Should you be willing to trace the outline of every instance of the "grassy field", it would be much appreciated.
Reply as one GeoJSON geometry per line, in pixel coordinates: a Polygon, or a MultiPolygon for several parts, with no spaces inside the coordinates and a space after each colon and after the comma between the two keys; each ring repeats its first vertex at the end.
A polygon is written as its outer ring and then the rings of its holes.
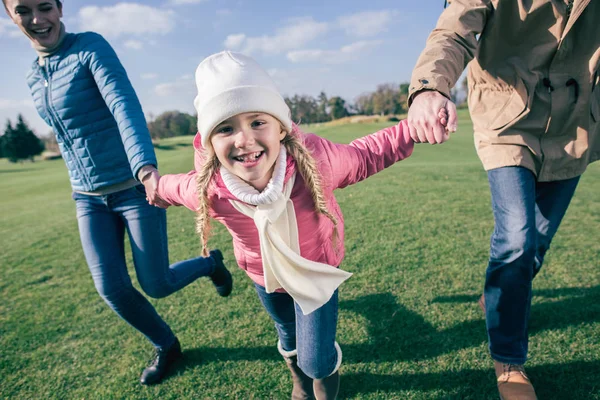
{"type": "MultiPolygon", "coordinates": [[[[158,387],[141,387],[137,379],[152,353],[150,343],[119,319],[103,302],[96,293],[81,250],[68,179],[62,160],[17,164],[0,160],[0,266],[0,399],[287,399],[291,385],[289,374],[276,349],[275,329],[260,305],[249,278],[234,265],[231,241],[222,227],[217,228],[210,244],[223,250],[235,278],[234,293],[227,299],[219,298],[206,278],[165,299],[152,301],[183,343],[185,358],[174,374],[158,387]]],[[[474,151],[469,116],[463,113],[458,131],[449,142],[440,146],[418,145],[412,157],[359,184],[336,193],[346,218],[347,254],[342,267],[355,275],[341,287],[338,339],[344,352],[340,399],[497,399],[483,316],[475,302],[482,290],[490,235],[493,225],[486,175],[474,151]]],[[[582,179],[571,206],[547,256],[544,270],[535,280],[530,329],[530,360],[527,367],[541,399],[600,399],[600,163],[592,164],[582,179]]],[[[195,256],[199,250],[191,211],[173,208],[168,211],[171,261],[195,256]]],[[[162,173],[187,172],[192,166],[191,136],[162,141],[157,151],[162,173]]],[[[386,124],[350,124],[332,127],[311,127],[316,133],[343,143],[376,130],[386,124]]]]}

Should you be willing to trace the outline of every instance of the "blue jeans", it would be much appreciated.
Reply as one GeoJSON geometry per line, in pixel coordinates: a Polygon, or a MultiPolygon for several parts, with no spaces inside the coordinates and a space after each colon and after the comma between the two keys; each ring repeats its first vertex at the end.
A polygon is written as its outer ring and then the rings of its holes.
{"type": "Polygon", "coordinates": [[[255,284],[256,291],[262,304],[274,322],[282,348],[286,351],[297,350],[298,365],[305,374],[314,379],[321,379],[330,375],[335,369],[338,359],[338,355],[335,346],[335,341],[338,312],[338,291],[336,290],[330,300],[324,305],[308,315],[304,315],[299,307],[288,293],[267,293],[264,287],[255,284]]]}
{"type": "Polygon", "coordinates": [[[169,267],[166,215],[165,210],[147,204],[144,187],[140,186],[103,196],[92,196],[74,193],[81,243],[97,291],[104,300],[118,315],[148,338],[155,347],[163,349],[169,347],[175,340],[174,334],[147,299],[133,287],[127,269],[125,257],[124,236],[127,229],[131,246],[136,275],[143,290],[150,296],[156,298],[164,297],[184,287],[200,277],[210,275],[215,267],[212,259],[199,257],[174,264],[169,267]]]}
{"type": "Polygon", "coordinates": [[[572,198],[580,177],[561,181],[547,182],[537,182],[534,174],[528,169],[521,167],[504,167],[488,171],[495,227],[491,240],[489,263],[487,269],[484,291],[486,306],[486,319],[490,352],[493,359],[503,363],[524,364],[527,358],[528,346],[528,324],[531,301],[532,280],[539,271],[546,253],[572,198]]]}

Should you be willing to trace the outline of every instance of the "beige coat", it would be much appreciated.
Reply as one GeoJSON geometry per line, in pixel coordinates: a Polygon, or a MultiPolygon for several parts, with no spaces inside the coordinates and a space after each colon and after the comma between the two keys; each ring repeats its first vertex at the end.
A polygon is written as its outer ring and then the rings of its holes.
{"type": "Polygon", "coordinates": [[[447,96],[468,62],[469,106],[474,128],[477,152],[486,170],[507,166],[523,166],[533,171],[540,181],[562,180],[577,176],[584,172],[588,164],[600,158],[600,0],[574,0],[569,18],[568,0],[454,0],[443,12],[418,61],[412,75],[409,96],[423,89],[434,89],[447,96]]]}

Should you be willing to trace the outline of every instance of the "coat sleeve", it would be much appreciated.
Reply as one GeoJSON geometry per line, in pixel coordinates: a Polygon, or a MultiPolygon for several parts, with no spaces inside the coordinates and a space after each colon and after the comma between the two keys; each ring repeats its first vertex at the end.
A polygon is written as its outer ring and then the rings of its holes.
{"type": "Polygon", "coordinates": [[[157,161],[149,132],[140,102],[119,59],[110,44],[99,34],[87,32],[80,51],[80,61],[89,69],[106,104],[116,121],[129,162],[132,173],[136,180],[140,168],[146,165],[157,166],[157,161]]]}
{"type": "Polygon", "coordinates": [[[412,74],[409,92],[409,106],[415,93],[422,90],[436,90],[450,99],[450,90],[455,84],[469,62],[474,58],[478,45],[478,39],[477,35],[481,33],[493,12],[492,0],[453,0],[450,4],[442,13],[435,28],[428,37],[425,48],[420,55],[412,74]]]}
{"type": "Polygon", "coordinates": [[[328,159],[331,169],[331,176],[333,188],[342,188],[361,181],[378,172],[411,155],[415,144],[410,137],[405,119],[395,126],[384,129],[372,134],[353,141],[348,144],[335,144],[323,138],[319,138],[321,146],[328,159]]]}
{"type": "Polygon", "coordinates": [[[191,171],[186,174],[168,174],[161,177],[159,181],[158,190],[159,196],[171,205],[178,206],[182,205],[193,211],[197,211],[199,204],[196,182],[196,171],[191,171]]]}

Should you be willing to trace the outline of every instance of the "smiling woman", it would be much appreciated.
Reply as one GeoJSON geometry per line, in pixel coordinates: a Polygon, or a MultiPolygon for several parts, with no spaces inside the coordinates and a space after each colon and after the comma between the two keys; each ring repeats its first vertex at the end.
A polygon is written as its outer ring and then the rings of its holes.
{"type": "Polygon", "coordinates": [[[156,347],[156,356],[151,365],[142,372],[141,383],[152,384],[160,382],[170,367],[182,354],[179,342],[170,328],[146,298],[133,287],[127,271],[124,248],[124,235],[127,230],[131,245],[136,273],[141,287],[149,296],[157,298],[168,296],[203,276],[210,276],[220,296],[228,296],[232,288],[231,276],[224,265],[219,250],[211,251],[209,257],[198,257],[169,266],[166,222],[165,203],[156,193],[159,175],[156,169],[157,162],[141,105],[124,69],[110,44],[100,34],[89,32],[76,34],[67,33],[62,23],[63,5],[59,0],[2,0],[6,10],[12,20],[30,40],[38,56],[27,75],[27,81],[38,113],[53,130],[69,173],[84,253],[98,293],[117,314],[146,337],[156,347]]]}
{"type": "Polygon", "coordinates": [[[45,49],[55,49],[59,47],[65,35],[65,29],[60,20],[62,17],[62,4],[60,0],[48,1],[22,0],[3,0],[4,5],[12,20],[31,41],[35,48],[40,50],[45,49]]]}

